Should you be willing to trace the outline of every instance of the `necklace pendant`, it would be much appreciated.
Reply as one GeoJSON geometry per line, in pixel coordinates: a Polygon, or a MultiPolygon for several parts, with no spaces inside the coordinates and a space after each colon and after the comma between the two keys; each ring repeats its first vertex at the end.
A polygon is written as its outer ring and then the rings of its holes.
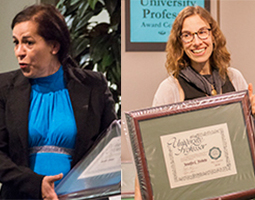
{"type": "Polygon", "coordinates": [[[214,88],[211,92],[212,96],[218,95],[217,94],[217,92],[214,88]]]}

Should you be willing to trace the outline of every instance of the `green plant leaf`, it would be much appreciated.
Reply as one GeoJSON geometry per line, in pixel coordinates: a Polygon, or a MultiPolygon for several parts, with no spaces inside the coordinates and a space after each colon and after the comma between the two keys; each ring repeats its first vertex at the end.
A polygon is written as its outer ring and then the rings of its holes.
{"type": "Polygon", "coordinates": [[[118,11],[113,12],[110,19],[111,26],[116,26],[117,24],[117,27],[120,23],[121,19],[121,14],[120,10],[116,10],[118,11]]]}
{"type": "Polygon", "coordinates": [[[60,11],[62,15],[64,15],[66,11],[66,6],[64,4],[65,0],[60,0],[56,6],[56,8],[60,11]]]}
{"type": "Polygon", "coordinates": [[[92,29],[90,33],[90,37],[98,37],[100,35],[107,35],[109,30],[110,25],[106,23],[101,23],[99,24],[98,24],[92,29]]]}
{"type": "Polygon", "coordinates": [[[92,11],[87,12],[82,18],[79,18],[79,16],[76,16],[73,22],[73,24],[72,31],[75,32],[76,32],[83,28],[89,24],[89,22],[88,22],[94,14],[92,11]]]}
{"type": "Polygon", "coordinates": [[[79,7],[81,3],[79,0],[70,0],[72,1],[68,0],[70,1],[66,1],[65,6],[66,4],[66,11],[65,16],[71,15],[75,15],[77,11],[77,10],[79,7]]]}
{"type": "Polygon", "coordinates": [[[103,57],[102,61],[102,65],[106,67],[112,65],[112,64],[114,61],[114,59],[111,53],[111,52],[108,51],[103,57]]]}
{"type": "Polygon", "coordinates": [[[69,1],[71,6],[77,4],[77,3],[81,3],[81,1],[79,0],[69,0],[68,3],[69,1]]]}
{"type": "Polygon", "coordinates": [[[106,72],[106,69],[104,65],[102,65],[102,62],[98,62],[97,65],[97,71],[102,72],[102,73],[106,72]]]}
{"type": "Polygon", "coordinates": [[[116,63],[114,66],[114,63],[111,67],[111,70],[108,71],[111,73],[113,80],[114,83],[119,84],[121,81],[121,77],[120,79],[121,75],[121,69],[117,67],[116,63]]]}
{"type": "Polygon", "coordinates": [[[88,1],[83,1],[78,10],[77,15],[79,15],[79,18],[82,18],[85,14],[85,13],[89,11],[89,5],[88,1]]]}
{"type": "Polygon", "coordinates": [[[71,44],[72,48],[71,52],[73,56],[73,57],[77,57],[78,56],[84,51],[86,50],[84,49],[87,49],[90,42],[88,38],[78,38],[72,41],[72,46],[71,44]]]}
{"type": "Polygon", "coordinates": [[[120,119],[121,115],[121,54],[120,56],[121,48],[121,8],[121,0],[59,0],[57,7],[65,17],[70,31],[71,39],[71,47],[70,52],[73,57],[80,66],[82,68],[92,70],[101,71],[106,77],[111,91],[116,104],[117,114],[120,119]],[[91,22],[91,18],[98,15],[102,10],[106,10],[110,18],[110,23],[91,22]]]}
{"type": "Polygon", "coordinates": [[[93,10],[94,12],[94,16],[98,15],[102,10],[103,8],[104,10],[104,5],[99,1],[98,1],[95,6],[95,9],[93,10]]]}
{"type": "Polygon", "coordinates": [[[91,42],[90,51],[91,56],[94,62],[95,63],[99,62],[103,57],[108,50],[110,40],[109,39],[109,35],[100,35],[100,36],[92,38],[91,42]]]}
{"type": "Polygon", "coordinates": [[[88,2],[91,8],[94,10],[97,2],[99,1],[97,0],[88,0],[88,2]]]}
{"type": "Polygon", "coordinates": [[[115,11],[117,4],[118,6],[118,1],[120,0],[104,0],[105,4],[105,8],[106,8],[110,15],[115,11]]]}

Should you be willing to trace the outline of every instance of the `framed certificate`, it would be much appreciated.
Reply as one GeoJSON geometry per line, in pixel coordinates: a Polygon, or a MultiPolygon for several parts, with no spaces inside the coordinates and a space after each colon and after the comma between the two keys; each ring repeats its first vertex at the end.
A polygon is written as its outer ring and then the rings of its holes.
{"type": "Polygon", "coordinates": [[[121,192],[121,134],[120,121],[115,120],[103,134],[102,132],[102,137],[97,141],[91,151],[77,164],[57,186],[55,190],[58,195],[59,199],[97,199],[106,198],[115,195],[122,193],[121,192]]]}
{"type": "Polygon", "coordinates": [[[197,99],[174,104],[128,112],[125,114],[126,118],[140,185],[142,197],[147,200],[174,199],[231,199],[250,198],[255,197],[255,182],[254,167],[255,153],[253,121],[251,114],[249,98],[247,91],[240,91],[216,96],[197,99]]]}

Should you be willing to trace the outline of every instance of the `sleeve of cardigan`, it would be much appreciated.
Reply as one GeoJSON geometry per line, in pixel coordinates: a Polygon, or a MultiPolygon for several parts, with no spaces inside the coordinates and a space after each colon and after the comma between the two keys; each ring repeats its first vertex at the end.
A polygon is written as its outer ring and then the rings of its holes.
{"type": "Polygon", "coordinates": [[[159,86],[154,96],[153,102],[153,106],[157,106],[169,104],[179,102],[180,100],[180,93],[178,87],[177,81],[173,76],[169,76],[169,77],[162,81],[159,86]]]}
{"type": "Polygon", "coordinates": [[[246,81],[240,71],[234,68],[230,67],[228,69],[228,75],[236,91],[239,91],[248,89],[248,85],[246,81]]]}

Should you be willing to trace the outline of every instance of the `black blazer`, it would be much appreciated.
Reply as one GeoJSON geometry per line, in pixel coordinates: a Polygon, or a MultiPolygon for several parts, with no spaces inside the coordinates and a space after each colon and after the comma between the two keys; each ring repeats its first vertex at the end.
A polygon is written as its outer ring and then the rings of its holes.
{"type": "MultiPolygon", "coordinates": [[[[41,199],[41,183],[44,176],[34,173],[29,167],[28,140],[28,117],[30,102],[30,96],[31,88],[29,80],[24,76],[20,70],[16,70],[11,72],[0,74],[0,181],[3,185],[1,191],[1,199],[26,199],[28,194],[32,198],[41,199]]],[[[75,152],[72,163],[72,168],[90,148],[103,130],[109,126],[116,117],[114,106],[114,101],[107,85],[107,81],[101,73],[84,70],[77,68],[64,68],[64,74],[73,108],[77,127],[77,135],[75,147],[75,152]]]]}

